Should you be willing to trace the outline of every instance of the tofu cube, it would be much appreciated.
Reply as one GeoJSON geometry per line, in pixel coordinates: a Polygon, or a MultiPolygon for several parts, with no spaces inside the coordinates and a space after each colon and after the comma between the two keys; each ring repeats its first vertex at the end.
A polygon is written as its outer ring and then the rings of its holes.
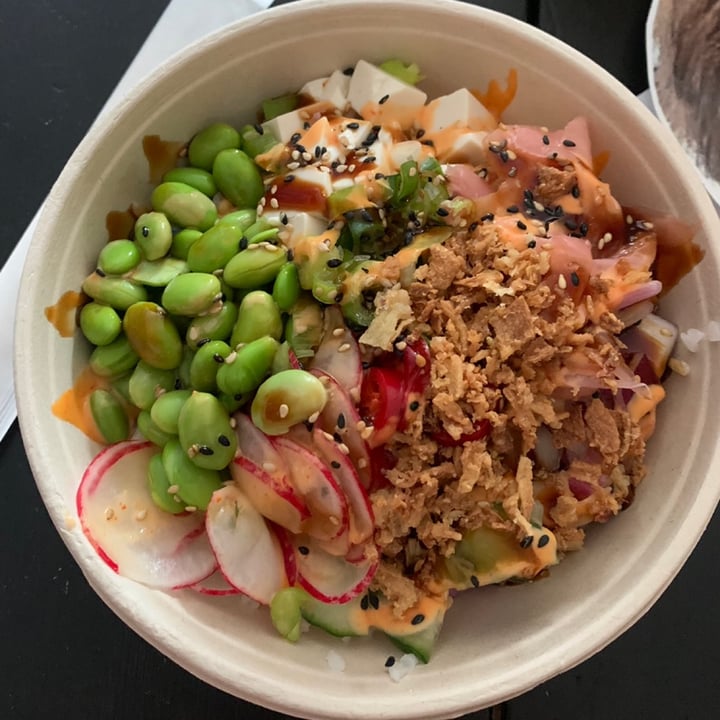
{"type": "Polygon", "coordinates": [[[423,110],[419,117],[417,126],[423,129],[429,134],[433,134],[451,126],[464,127],[474,130],[489,130],[495,128],[497,123],[493,115],[486,109],[484,105],[467,90],[463,88],[452,93],[432,100],[423,110]]]}
{"type": "Polygon", "coordinates": [[[458,135],[449,149],[442,154],[441,160],[452,163],[468,163],[474,165],[482,163],[485,158],[485,148],[484,141],[487,133],[483,131],[469,131],[458,135]]]}
{"type": "Polygon", "coordinates": [[[324,78],[319,78],[305,84],[299,93],[312,97],[316,101],[324,101],[329,102],[335,107],[343,111],[347,105],[347,94],[350,82],[350,78],[341,71],[337,69],[331,76],[324,78]]]}

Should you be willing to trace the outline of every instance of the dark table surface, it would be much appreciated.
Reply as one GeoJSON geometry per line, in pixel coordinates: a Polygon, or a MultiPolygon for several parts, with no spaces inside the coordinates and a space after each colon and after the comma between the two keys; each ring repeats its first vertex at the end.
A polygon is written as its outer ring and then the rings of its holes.
{"type": "MultiPolygon", "coordinates": [[[[4,521],[0,523],[0,719],[37,720],[60,717],[132,720],[266,719],[283,717],[218,692],[174,665],[128,629],[93,593],[53,528],[33,482],[16,422],[0,445],[0,480],[5,492],[4,521]]],[[[67,160],[167,4],[167,0],[126,0],[114,3],[71,0],[1,0],[0,7],[0,193],[4,218],[0,241],[0,261],[2,265],[67,160]]],[[[720,523],[717,518],[669,590],[637,625],[594,658],[504,705],[468,716],[480,720],[594,720],[716,718],[720,710],[720,618],[716,601],[720,580],[716,551],[720,538],[720,523]]],[[[644,56],[644,22],[650,0],[603,0],[497,0],[478,3],[534,23],[588,54],[637,93],[646,87],[644,56]]]]}

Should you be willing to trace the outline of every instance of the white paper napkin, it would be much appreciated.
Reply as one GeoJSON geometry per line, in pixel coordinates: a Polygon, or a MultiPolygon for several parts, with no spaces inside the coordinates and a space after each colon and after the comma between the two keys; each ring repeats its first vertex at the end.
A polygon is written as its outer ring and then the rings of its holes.
{"type": "MultiPolygon", "coordinates": [[[[273,0],[172,0],[168,6],[101,111],[100,116],[120,100],[146,75],[173,54],[192,42],[230,23],[248,16],[271,5],[273,0]]],[[[21,273],[29,245],[37,223],[38,211],[0,272],[0,440],[4,437],[16,416],[16,409],[13,382],[13,331],[17,296],[21,273]]]]}

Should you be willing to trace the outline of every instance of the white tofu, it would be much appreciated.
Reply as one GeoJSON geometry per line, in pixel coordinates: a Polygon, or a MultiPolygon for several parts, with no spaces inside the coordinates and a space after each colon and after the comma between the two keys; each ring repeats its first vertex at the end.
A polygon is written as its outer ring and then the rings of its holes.
{"type": "Polygon", "coordinates": [[[321,171],[317,166],[305,166],[292,171],[296,179],[309,184],[313,184],[319,187],[326,196],[332,193],[333,189],[330,173],[321,171]]]}
{"type": "Polygon", "coordinates": [[[342,176],[332,181],[333,190],[336,191],[344,189],[351,187],[356,183],[353,177],[346,176],[342,176]]]}
{"type": "Polygon", "coordinates": [[[447,162],[456,163],[468,163],[474,165],[482,163],[485,158],[485,154],[484,140],[487,134],[485,131],[470,131],[458,135],[454,141],[451,148],[443,154],[443,160],[447,162]]]}
{"type": "Polygon", "coordinates": [[[352,108],[365,119],[378,123],[396,122],[403,128],[411,127],[415,116],[425,103],[427,98],[425,93],[413,86],[405,83],[364,60],[359,60],[356,65],[350,81],[347,97],[352,108]]]}
{"type": "Polygon", "coordinates": [[[360,147],[371,131],[373,125],[370,121],[361,120],[347,119],[340,127],[337,133],[338,138],[344,147],[351,149],[360,147]],[[353,128],[347,127],[353,124],[353,128]]]}
{"type": "Polygon", "coordinates": [[[329,102],[342,111],[347,106],[347,94],[350,82],[350,77],[346,76],[342,71],[336,70],[331,76],[314,80],[307,83],[301,88],[300,93],[310,96],[316,101],[324,101],[329,102]]]}
{"type": "Polygon", "coordinates": [[[287,240],[293,239],[303,236],[313,236],[321,234],[327,229],[327,220],[322,217],[313,215],[306,212],[302,212],[291,210],[270,210],[263,213],[262,217],[275,226],[289,233],[287,240]],[[287,218],[288,222],[286,224],[281,221],[284,214],[287,218]]]}
{"type": "Polygon", "coordinates": [[[336,161],[339,163],[345,162],[346,150],[340,141],[337,134],[326,117],[321,117],[306,131],[302,135],[298,142],[313,156],[313,161],[316,157],[316,148],[326,148],[322,155],[322,162],[328,165],[336,161]]]}
{"type": "Polygon", "coordinates": [[[287,144],[295,132],[303,132],[305,119],[301,116],[300,110],[295,110],[290,112],[280,115],[262,124],[263,128],[268,131],[282,143],[287,144]]]}
{"type": "Polygon", "coordinates": [[[423,155],[423,147],[419,141],[412,140],[410,141],[402,141],[391,146],[389,151],[390,161],[395,168],[399,168],[403,163],[409,160],[419,162],[423,155]]]}
{"type": "Polygon", "coordinates": [[[472,130],[490,130],[498,125],[493,116],[480,101],[475,98],[468,90],[463,88],[452,93],[432,100],[423,110],[418,120],[418,126],[425,130],[429,134],[435,133],[452,126],[466,127],[472,130]]]}

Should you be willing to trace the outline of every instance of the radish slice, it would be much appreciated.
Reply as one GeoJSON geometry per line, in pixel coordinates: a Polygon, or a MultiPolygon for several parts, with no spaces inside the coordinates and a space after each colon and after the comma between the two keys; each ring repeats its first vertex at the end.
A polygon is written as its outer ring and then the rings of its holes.
{"type": "Polygon", "coordinates": [[[348,455],[342,452],[338,443],[328,437],[324,431],[316,427],[313,433],[313,440],[321,455],[329,466],[340,487],[344,493],[348,504],[349,518],[349,529],[348,538],[351,544],[355,545],[363,543],[372,537],[374,529],[374,519],[371,504],[368,496],[360,481],[357,471],[348,455]]]}
{"type": "Polygon", "coordinates": [[[77,509],[83,531],[101,558],[118,574],[154,588],[169,589],[192,585],[211,575],[218,566],[204,530],[202,514],[196,512],[183,515],[172,515],[163,511],[155,505],[150,494],[147,477],[148,462],[158,449],[150,442],[126,441],[107,447],[96,456],[83,474],[76,498],[77,509]]]}
{"type": "Polygon", "coordinates": [[[276,535],[243,492],[233,484],[214,492],[208,507],[206,517],[206,530],[222,574],[231,586],[260,603],[268,604],[276,592],[287,585],[283,553],[276,535]]]}
{"type": "Polygon", "coordinates": [[[335,379],[342,387],[346,388],[351,397],[359,399],[360,388],[362,381],[362,368],[358,343],[345,324],[341,310],[336,306],[330,306],[325,309],[323,338],[310,364],[310,368],[325,372],[335,379]]]}
{"type": "Polygon", "coordinates": [[[312,452],[298,443],[283,436],[279,436],[272,439],[273,444],[289,468],[291,481],[310,510],[310,518],[304,522],[304,531],[318,540],[331,540],[339,537],[348,529],[348,509],[345,497],[329,468],[312,452]]]}
{"type": "Polygon", "coordinates": [[[314,370],[314,374],[321,378],[326,378],[325,385],[328,392],[328,398],[317,423],[320,428],[332,435],[339,434],[349,451],[349,456],[355,466],[362,485],[366,489],[370,487],[371,479],[370,453],[366,442],[362,437],[360,427],[361,419],[355,406],[349,395],[337,381],[325,372],[314,370]]]}
{"type": "Polygon", "coordinates": [[[296,535],[289,538],[294,551],[298,574],[297,582],[314,597],[326,603],[339,604],[348,602],[361,593],[369,586],[377,568],[377,560],[366,560],[356,563],[350,563],[343,558],[332,555],[324,551],[317,542],[308,536],[296,535]]]}
{"type": "Polygon", "coordinates": [[[203,580],[188,587],[201,594],[216,597],[221,596],[236,595],[241,593],[238,589],[229,584],[221,572],[217,571],[203,580]]]}

